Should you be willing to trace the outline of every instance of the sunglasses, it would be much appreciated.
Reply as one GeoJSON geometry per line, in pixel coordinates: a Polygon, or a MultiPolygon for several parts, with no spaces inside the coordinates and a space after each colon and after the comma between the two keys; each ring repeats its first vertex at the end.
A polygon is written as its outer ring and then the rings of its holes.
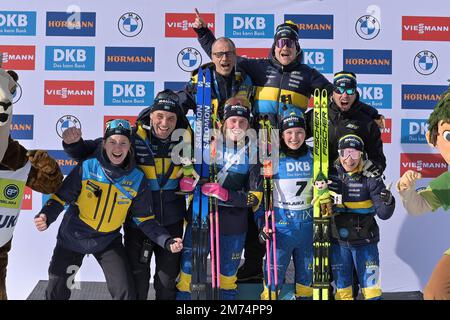
{"type": "Polygon", "coordinates": [[[235,52],[233,51],[228,51],[224,52],[218,52],[212,53],[216,58],[220,59],[224,56],[228,57],[227,58],[231,57],[235,55],[235,52]]]}
{"type": "Polygon", "coordinates": [[[354,160],[357,160],[361,158],[362,152],[353,148],[345,148],[347,149],[342,149],[338,150],[339,156],[344,159],[346,159],[349,157],[354,160]]]}
{"type": "Polygon", "coordinates": [[[354,88],[347,88],[347,89],[340,87],[336,87],[334,90],[335,93],[339,94],[343,94],[345,91],[347,94],[348,95],[354,95],[356,91],[356,89],[354,88]]]}
{"type": "Polygon", "coordinates": [[[279,48],[284,48],[282,47],[287,46],[289,48],[294,48],[295,46],[295,41],[291,39],[287,38],[281,38],[276,41],[276,46],[279,48]]]}
{"type": "Polygon", "coordinates": [[[116,119],[112,120],[106,121],[105,132],[111,130],[120,129],[129,130],[131,135],[131,126],[129,121],[128,120],[120,119],[116,119]]]}

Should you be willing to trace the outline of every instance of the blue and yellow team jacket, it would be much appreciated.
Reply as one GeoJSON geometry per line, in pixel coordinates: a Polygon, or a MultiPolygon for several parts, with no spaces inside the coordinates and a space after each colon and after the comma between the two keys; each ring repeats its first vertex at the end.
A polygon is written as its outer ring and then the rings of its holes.
{"type": "MultiPolygon", "coordinates": [[[[281,65],[274,57],[274,48],[273,46],[269,57],[265,59],[250,59],[239,57],[237,63],[238,68],[244,71],[251,79],[255,89],[253,108],[256,115],[261,114],[268,114],[273,121],[276,121],[276,115],[282,114],[283,110],[293,107],[300,108],[304,113],[308,106],[308,101],[315,88],[326,89],[331,94],[333,85],[319,72],[315,69],[303,63],[301,53],[293,62],[286,66],[281,65]]],[[[198,40],[206,53],[211,57],[212,47],[215,37],[211,31],[206,28],[202,28],[198,35],[198,40]]]]}
{"type": "Polygon", "coordinates": [[[219,201],[220,229],[220,234],[239,234],[247,232],[248,222],[248,210],[256,211],[260,205],[262,197],[262,184],[261,167],[257,161],[257,152],[255,148],[252,148],[252,152],[249,151],[250,147],[243,147],[242,151],[235,146],[235,148],[228,148],[224,147],[223,150],[218,150],[216,170],[217,170],[217,180],[219,184],[229,192],[228,201],[225,202],[219,201]],[[227,168],[227,163],[231,164],[227,168]]]}
{"type": "Polygon", "coordinates": [[[342,195],[342,204],[336,204],[333,208],[333,216],[331,222],[332,240],[354,245],[374,243],[379,242],[379,229],[374,217],[377,216],[383,220],[389,219],[393,214],[395,207],[395,198],[391,205],[386,205],[380,197],[381,191],[386,188],[382,176],[374,177],[365,177],[361,172],[347,173],[341,165],[337,163],[336,168],[336,173],[330,173],[330,178],[333,182],[330,186],[330,190],[342,195]]]}
{"type": "MultiPolygon", "coordinates": [[[[149,122],[149,118],[150,108],[146,108],[141,113],[137,121],[137,126],[133,130],[132,142],[134,150],[135,162],[144,173],[151,193],[152,203],[152,211],[161,225],[166,226],[176,223],[183,219],[186,214],[186,201],[185,196],[176,194],[179,189],[179,178],[177,178],[177,172],[181,169],[181,165],[172,165],[171,152],[174,146],[180,142],[170,140],[162,141],[153,135],[149,135],[149,130],[145,129],[149,122]]],[[[63,142],[64,151],[71,157],[78,161],[84,159],[93,153],[97,146],[101,144],[103,139],[99,138],[95,140],[81,140],[75,143],[68,145],[63,142]]],[[[178,118],[177,128],[186,129],[185,135],[192,135],[187,118],[183,115],[179,115],[178,118]]],[[[186,137],[184,141],[192,141],[191,138],[186,137]]]]}
{"type": "Polygon", "coordinates": [[[55,221],[64,208],[65,203],[69,205],[60,227],[58,235],[58,241],[62,246],[74,251],[84,253],[93,253],[103,250],[116,238],[121,236],[119,230],[129,215],[139,228],[152,240],[164,248],[167,240],[172,238],[167,232],[155,219],[155,215],[151,213],[151,199],[149,191],[146,187],[146,183],[143,172],[137,168],[133,159],[128,159],[129,163],[126,168],[114,167],[106,158],[101,145],[95,151],[95,156],[79,163],[64,180],[61,187],[42,208],[41,213],[46,214],[48,226],[55,221]]]}

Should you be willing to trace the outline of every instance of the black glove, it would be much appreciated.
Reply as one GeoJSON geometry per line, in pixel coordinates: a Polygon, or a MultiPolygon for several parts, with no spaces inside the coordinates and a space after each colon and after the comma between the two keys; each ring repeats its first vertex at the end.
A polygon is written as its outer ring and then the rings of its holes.
{"type": "Polygon", "coordinates": [[[381,172],[380,168],[376,165],[370,160],[366,160],[364,164],[362,174],[367,177],[376,177],[380,176],[382,172],[381,172]]]}
{"type": "Polygon", "coordinates": [[[264,229],[261,229],[258,235],[259,242],[262,244],[265,244],[267,240],[271,239],[270,238],[270,235],[265,232],[264,233],[264,229]]]}
{"type": "Polygon", "coordinates": [[[385,205],[389,205],[388,206],[392,204],[393,198],[391,191],[387,189],[383,189],[380,194],[380,198],[384,203],[385,205]]]}
{"type": "Polygon", "coordinates": [[[171,252],[171,250],[170,246],[174,243],[175,243],[177,242],[173,239],[175,238],[171,238],[167,240],[166,239],[165,245],[165,249],[171,252]]]}

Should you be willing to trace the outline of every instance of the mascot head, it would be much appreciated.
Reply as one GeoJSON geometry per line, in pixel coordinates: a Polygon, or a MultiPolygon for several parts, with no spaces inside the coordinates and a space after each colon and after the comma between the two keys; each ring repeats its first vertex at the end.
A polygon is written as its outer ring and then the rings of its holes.
{"type": "Polygon", "coordinates": [[[10,131],[10,126],[12,118],[12,103],[13,95],[16,89],[18,76],[14,71],[5,71],[2,67],[2,55],[0,55],[0,161],[2,160],[8,145],[8,138],[10,131]]]}

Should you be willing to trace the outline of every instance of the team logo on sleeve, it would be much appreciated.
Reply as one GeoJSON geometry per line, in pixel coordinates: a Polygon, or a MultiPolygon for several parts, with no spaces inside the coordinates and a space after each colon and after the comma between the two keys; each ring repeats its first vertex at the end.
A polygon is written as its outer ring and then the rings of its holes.
{"type": "Polygon", "coordinates": [[[202,57],[200,53],[197,49],[190,47],[188,47],[183,49],[178,53],[177,60],[178,65],[182,70],[187,72],[191,72],[197,69],[201,65],[202,61],[202,57]]]}
{"type": "Polygon", "coordinates": [[[436,55],[432,52],[427,50],[422,50],[424,51],[421,51],[417,54],[416,55],[414,59],[414,64],[415,70],[419,73],[423,75],[429,75],[435,72],[438,66],[438,60],[436,55]]]}
{"type": "Polygon", "coordinates": [[[123,35],[127,37],[134,37],[138,35],[142,30],[143,26],[143,22],[140,16],[134,13],[130,12],[123,14],[119,19],[118,24],[118,28],[122,35],[123,35]]]}
{"type": "Polygon", "coordinates": [[[81,123],[79,119],[74,116],[70,115],[65,115],[58,120],[56,126],[56,130],[59,137],[62,138],[62,133],[67,129],[73,127],[77,127],[75,128],[81,129],[81,123]]]}
{"type": "Polygon", "coordinates": [[[356,32],[360,38],[364,39],[365,40],[371,40],[375,38],[379,33],[381,28],[380,25],[379,21],[373,16],[369,15],[364,15],[358,19],[355,25],[356,32]]]}

